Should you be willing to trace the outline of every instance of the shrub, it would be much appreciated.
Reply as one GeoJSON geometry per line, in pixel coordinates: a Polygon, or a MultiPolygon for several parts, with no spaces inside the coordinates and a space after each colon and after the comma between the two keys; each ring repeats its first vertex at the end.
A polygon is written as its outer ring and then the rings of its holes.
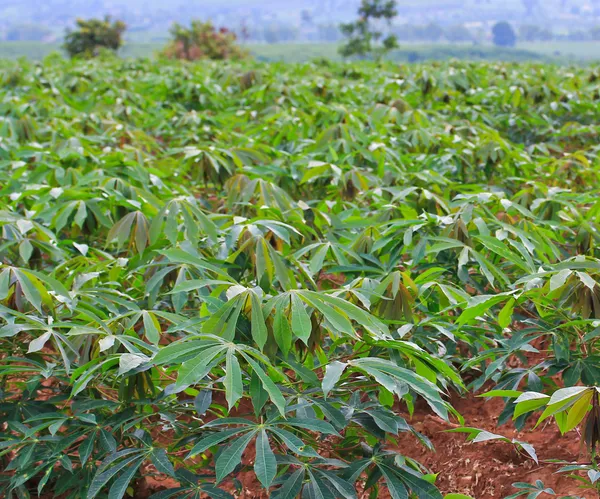
{"type": "Polygon", "coordinates": [[[163,54],[169,58],[190,60],[207,59],[220,60],[227,59],[241,59],[246,57],[248,53],[236,44],[237,37],[234,33],[223,27],[217,29],[210,21],[204,22],[197,20],[192,20],[190,28],[175,23],[171,29],[172,39],[165,49],[163,54]]]}
{"type": "Polygon", "coordinates": [[[65,39],[64,48],[71,57],[79,56],[90,57],[98,55],[102,49],[117,51],[123,43],[122,36],[126,28],[126,24],[119,20],[111,22],[110,16],[106,16],[104,20],[94,18],[89,20],[77,19],[77,29],[73,31],[68,30],[65,39]]]}

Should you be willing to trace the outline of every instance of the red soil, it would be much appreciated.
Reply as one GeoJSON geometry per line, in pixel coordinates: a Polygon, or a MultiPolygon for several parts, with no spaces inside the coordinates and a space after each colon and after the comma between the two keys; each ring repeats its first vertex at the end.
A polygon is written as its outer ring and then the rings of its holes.
{"type": "MultiPolygon", "coordinates": [[[[494,441],[475,443],[466,442],[466,434],[446,432],[457,426],[445,422],[432,414],[424,404],[417,407],[412,419],[406,414],[402,414],[416,429],[431,439],[436,452],[427,451],[411,434],[401,434],[397,447],[404,454],[417,460],[439,475],[436,483],[443,493],[457,492],[469,495],[476,499],[500,499],[518,491],[511,485],[516,482],[533,483],[537,480],[542,480],[545,486],[553,488],[558,497],[570,495],[591,499],[597,499],[599,494],[578,488],[578,482],[564,474],[556,474],[561,465],[544,462],[551,459],[557,459],[573,462],[585,462],[588,458],[581,448],[579,435],[575,430],[562,437],[553,421],[534,430],[529,426],[520,433],[510,424],[497,427],[498,417],[504,407],[501,399],[485,399],[470,395],[465,398],[453,397],[452,404],[465,417],[465,425],[485,430],[532,444],[538,453],[539,464],[518,452],[512,444],[494,441]]],[[[265,499],[270,496],[262,489],[250,467],[236,477],[241,486],[241,491],[229,481],[222,486],[236,497],[243,499],[265,499]]],[[[138,487],[136,498],[145,499],[158,490],[176,485],[171,481],[158,478],[146,478],[138,487]]],[[[254,447],[252,443],[245,452],[243,462],[247,465],[253,465],[254,447]]],[[[368,493],[358,495],[362,499],[368,498],[368,493]]],[[[387,499],[387,493],[378,496],[387,499]]],[[[540,499],[552,496],[542,494],[540,499]]]]}
{"type": "MultiPolygon", "coordinates": [[[[592,499],[598,499],[597,493],[584,490],[578,487],[578,482],[564,474],[555,474],[561,465],[544,462],[551,459],[584,463],[588,458],[581,448],[579,435],[575,430],[562,436],[552,420],[534,430],[529,425],[520,433],[510,423],[497,428],[498,417],[504,406],[501,399],[484,399],[470,395],[466,398],[455,398],[452,403],[465,419],[465,425],[477,428],[532,444],[537,452],[539,464],[519,453],[512,444],[495,441],[476,443],[466,442],[466,434],[444,432],[453,427],[426,411],[418,411],[409,421],[416,429],[430,438],[435,447],[435,452],[431,452],[421,446],[415,445],[414,438],[404,434],[399,445],[403,453],[418,460],[439,475],[436,483],[444,493],[461,493],[470,495],[476,499],[503,498],[518,491],[511,485],[516,482],[532,483],[540,479],[546,487],[552,487],[558,496],[572,495],[592,499]]],[[[544,494],[539,498],[552,497],[544,494]]]]}

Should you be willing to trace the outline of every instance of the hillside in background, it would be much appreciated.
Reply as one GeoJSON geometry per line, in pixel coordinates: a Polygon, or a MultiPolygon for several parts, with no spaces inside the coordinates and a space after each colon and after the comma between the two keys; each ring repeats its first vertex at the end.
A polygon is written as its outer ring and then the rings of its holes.
{"type": "MultiPolygon", "coordinates": [[[[36,0],[4,0],[0,6],[0,37],[7,39],[49,40],[59,38],[77,17],[94,17],[109,14],[128,23],[130,38],[148,41],[163,38],[172,22],[184,22],[192,18],[212,19],[215,23],[235,29],[253,39],[263,39],[267,41],[283,41],[295,39],[324,40],[334,38],[335,26],[355,15],[359,0],[295,0],[291,3],[272,0],[205,0],[201,2],[174,0],[167,3],[157,0],[50,0],[43,2],[36,0]]],[[[471,28],[486,27],[500,18],[518,24],[530,24],[565,32],[593,26],[599,22],[600,0],[420,0],[401,0],[395,25],[424,25],[435,23],[443,26],[464,25],[471,28]]]]}

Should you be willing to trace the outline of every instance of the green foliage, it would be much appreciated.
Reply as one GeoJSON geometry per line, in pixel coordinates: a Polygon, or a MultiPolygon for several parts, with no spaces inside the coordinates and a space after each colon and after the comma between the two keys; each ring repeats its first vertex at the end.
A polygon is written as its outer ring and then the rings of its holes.
{"type": "Polygon", "coordinates": [[[496,46],[507,47],[513,47],[516,43],[517,38],[513,28],[508,22],[502,21],[495,24],[492,28],[492,34],[493,42],[496,46]]]}
{"type": "Polygon", "coordinates": [[[90,57],[98,55],[101,50],[108,50],[116,52],[122,45],[122,36],[126,28],[125,22],[119,21],[113,21],[107,16],[104,20],[100,19],[77,19],[76,24],[76,30],[67,30],[63,47],[70,57],[80,56],[85,57],[90,57]]]}
{"type": "Polygon", "coordinates": [[[344,57],[357,56],[361,57],[374,56],[378,59],[397,47],[397,39],[395,35],[389,34],[383,39],[384,33],[378,28],[377,24],[383,21],[390,25],[393,18],[397,16],[396,4],[395,0],[363,0],[358,10],[358,20],[354,22],[340,25],[340,29],[343,35],[348,38],[346,44],[340,47],[339,52],[344,57]]]}
{"type": "Polygon", "coordinates": [[[490,387],[506,402],[501,423],[512,419],[519,429],[540,410],[539,421],[554,416],[563,432],[582,424],[591,453],[597,451],[600,317],[599,191],[597,69],[462,63],[404,66],[389,64],[266,65],[244,62],[189,64],[111,59],[65,61],[55,56],[41,64],[4,64],[0,70],[3,118],[0,122],[0,418],[6,424],[0,437],[0,492],[6,496],[125,497],[145,475],[168,476],[178,484],[155,497],[231,497],[238,472],[253,472],[257,486],[273,497],[357,497],[357,490],[396,497],[441,498],[432,473],[402,451],[400,436],[431,449],[431,442],[409,424],[416,407],[457,423],[472,441],[506,441],[534,460],[536,451],[526,442],[462,425],[448,395],[490,387]]]}
{"type": "Polygon", "coordinates": [[[204,22],[193,19],[189,28],[176,23],[172,27],[170,31],[172,39],[162,53],[169,58],[190,60],[207,59],[217,60],[230,59],[240,59],[247,56],[246,52],[236,44],[236,34],[224,28],[216,29],[210,21],[204,22]]]}

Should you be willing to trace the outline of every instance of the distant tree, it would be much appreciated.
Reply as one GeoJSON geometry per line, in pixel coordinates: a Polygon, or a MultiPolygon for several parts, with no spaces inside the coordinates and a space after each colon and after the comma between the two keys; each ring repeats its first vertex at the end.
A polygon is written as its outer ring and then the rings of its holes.
{"type": "Polygon", "coordinates": [[[318,37],[320,41],[335,42],[340,39],[340,32],[337,26],[333,24],[326,25],[319,25],[317,29],[318,29],[318,37]]]}
{"type": "Polygon", "coordinates": [[[519,39],[521,40],[530,42],[538,40],[541,29],[539,26],[531,25],[521,25],[518,32],[519,34],[519,39]]]}
{"type": "Polygon", "coordinates": [[[244,43],[248,41],[250,37],[250,31],[245,20],[243,20],[240,26],[239,33],[240,33],[240,37],[241,39],[244,43]]]}
{"type": "Polygon", "coordinates": [[[403,41],[413,41],[419,39],[420,35],[420,28],[412,24],[408,24],[397,25],[392,28],[398,40],[403,41]]]}
{"type": "Polygon", "coordinates": [[[582,30],[573,30],[568,32],[567,39],[570,41],[585,41],[590,39],[591,35],[591,33],[587,33],[586,31],[582,30]]]}
{"type": "Polygon", "coordinates": [[[42,41],[52,35],[52,31],[47,27],[35,24],[25,24],[21,25],[13,26],[6,31],[6,41],[42,41]]]}
{"type": "Polygon", "coordinates": [[[266,26],[265,27],[263,33],[264,38],[267,43],[287,42],[296,40],[298,35],[298,31],[295,27],[277,24],[271,24],[266,26]]]}
{"type": "Polygon", "coordinates": [[[340,49],[341,56],[347,57],[355,55],[360,57],[373,56],[378,59],[382,57],[388,52],[398,46],[396,35],[390,34],[383,38],[383,32],[376,26],[382,22],[386,23],[389,27],[393,18],[397,16],[396,0],[362,0],[358,12],[358,19],[352,23],[341,24],[340,29],[342,33],[348,40],[340,49]]]}
{"type": "Polygon", "coordinates": [[[431,23],[423,27],[423,38],[428,41],[438,42],[443,36],[444,32],[443,28],[439,25],[434,23],[431,23]]]}
{"type": "Polygon", "coordinates": [[[170,30],[172,38],[162,53],[168,58],[189,60],[208,59],[218,60],[227,59],[240,59],[246,57],[247,53],[236,43],[236,34],[223,27],[217,30],[210,21],[206,22],[198,20],[193,20],[189,28],[175,23],[170,30]]]}
{"type": "Polygon", "coordinates": [[[502,21],[495,24],[492,29],[493,43],[498,46],[509,47],[513,47],[516,43],[516,35],[511,25],[508,22],[502,21]]]}
{"type": "Polygon", "coordinates": [[[444,36],[447,41],[455,43],[460,42],[464,42],[473,41],[473,35],[470,30],[463,25],[453,25],[445,28],[444,32],[444,36]]]}
{"type": "Polygon", "coordinates": [[[519,29],[519,39],[525,41],[531,42],[538,41],[547,41],[552,39],[553,35],[551,31],[547,29],[540,28],[539,26],[529,25],[521,25],[519,29]]]}
{"type": "Polygon", "coordinates": [[[264,29],[264,38],[267,43],[271,44],[279,42],[279,32],[276,26],[273,26],[269,25],[271,26],[266,26],[264,29]]]}
{"type": "Polygon", "coordinates": [[[110,17],[106,16],[104,20],[95,18],[86,20],[82,19],[76,19],[77,30],[67,30],[63,47],[71,57],[79,56],[88,57],[96,56],[102,49],[116,51],[120,48],[123,42],[122,36],[127,27],[123,21],[111,21],[110,17]]]}
{"type": "Polygon", "coordinates": [[[305,9],[301,11],[301,20],[302,24],[307,25],[309,26],[313,24],[313,17],[311,11],[305,9]]]}

